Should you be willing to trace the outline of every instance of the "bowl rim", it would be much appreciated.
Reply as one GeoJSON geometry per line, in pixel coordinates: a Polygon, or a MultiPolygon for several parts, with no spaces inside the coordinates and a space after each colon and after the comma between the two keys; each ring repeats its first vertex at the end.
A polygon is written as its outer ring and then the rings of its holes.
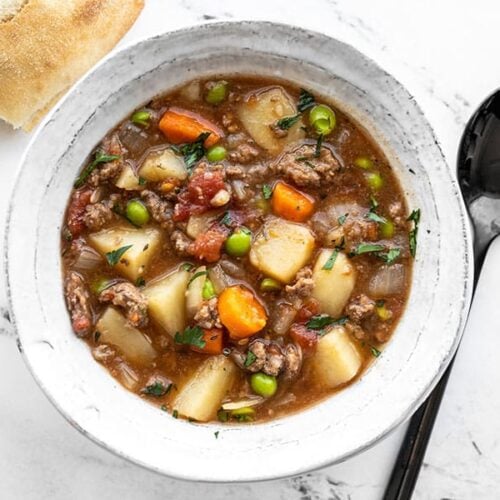
{"type": "MultiPolygon", "coordinates": [[[[462,228],[465,241],[466,279],[458,327],[454,337],[454,341],[438,370],[418,397],[399,417],[387,424],[382,432],[350,451],[334,458],[317,461],[309,460],[305,466],[300,465],[290,469],[288,474],[247,474],[241,478],[212,479],[210,476],[173,473],[160,467],[145,462],[107,443],[80,426],[63,408],[42,380],[32,365],[19,330],[14,309],[14,301],[12,293],[12,276],[9,257],[10,251],[12,215],[15,209],[15,194],[21,181],[26,158],[47,124],[52,120],[55,113],[75,91],[79,85],[115,57],[160,39],[168,39],[182,34],[238,26],[249,29],[270,28],[276,27],[308,37],[321,39],[325,41],[333,40],[341,46],[347,47],[360,58],[373,64],[385,75],[411,96],[404,85],[375,61],[349,44],[323,33],[303,28],[293,24],[262,21],[231,20],[196,24],[133,41],[117,50],[112,51],[78,80],[58,102],[43,120],[22,154],[9,201],[6,220],[4,242],[4,263],[6,275],[6,289],[9,309],[18,347],[26,365],[45,395],[67,421],[84,435],[103,448],[148,470],[171,477],[209,483],[232,483],[274,480],[279,478],[292,477],[306,472],[318,470],[333,464],[342,462],[370,448],[393,431],[411,416],[430,393],[441,377],[456,351],[464,329],[472,296],[472,280],[474,269],[472,242],[472,231],[467,218],[467,214],[459,189],[455,193],[462,218],[462,228]]],[[[429,129],[451,182],[457,184],[452,171],[446,160],[431,124],[426,120],[429,129]]],[[[414,105],[423,118],[425,115],[416,101],[414,105]]]]}

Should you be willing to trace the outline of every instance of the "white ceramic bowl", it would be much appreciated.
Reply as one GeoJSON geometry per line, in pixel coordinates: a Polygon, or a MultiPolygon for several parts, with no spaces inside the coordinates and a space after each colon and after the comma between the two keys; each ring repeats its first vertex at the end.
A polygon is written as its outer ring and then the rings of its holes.
{"type": "Polygon", "coordinates": [[[138,43],[110,56],[79,81],[44,122],[33,139],[25,155],[10,206],[7,237],[8,281],[11,313],[28,366],[47,396],[76,428],[102,446],[143,466],[173,476],[191,480],[231,482],[270,479],[297,474],[343,460],[369,447],[412,414],[437,381],[458,345],[470,300],[472,267],[471,236],[454,174],[444,160],[430,125],[410,94],[390,75],[351,47],[323,35],[283,25],[255,22],[209,24],[162,35],[138,43]],[[333,99],[373,135],[391,160],[412,208],[421,207],[422,219],[412,288],[407,309],[382,357],[352,387],[305,411],[268,423],[226,427],[216,424],[197,425],[173,418],[122,388],[92,357],[87,346],[73,335],[63,299],[59,250],[59,233],[71,185],[84,159],[110,128],[152,97],[197,76],[214,73],[246,73],[286,78],[333,99]]]}

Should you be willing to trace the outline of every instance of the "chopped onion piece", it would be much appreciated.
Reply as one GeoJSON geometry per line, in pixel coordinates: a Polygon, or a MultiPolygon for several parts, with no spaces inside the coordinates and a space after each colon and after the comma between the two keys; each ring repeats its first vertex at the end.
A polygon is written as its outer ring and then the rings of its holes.
{"type": "Polygon", "coordinates": [[[216,293],[219,294],[226,288],[236,282],[224,272],[220,264],[218,264],[208,270],[208,275],[214,287],[216,293]]]}
{"type": "Polygon", "coordinates": [[[297,312],[295,308],[288,303],[282,302],[277,306],[271,319],[271,329],[278,335],[285,335],[290,328],[295,318],[297,312]]]}
{"type": "Polygon", "coordinates": [[[95,250],[88,246],[82,245],[79,249],[79,254],[75,261],[74,265],[74,269],[80,271],[89,271],[98,268],[102,263],[102,257],[95,250]]]}
{"type": "Polygon", "coordinates": [[[251,407],[256,406],[260,404],[264,401],[264,398],[254,398],[256,399],[251,399],[243,400],[236,402],[231,402],[223,403],[222,405],[222,409],[227,411],[231,411],[246,407],[251,407]]]}
{"type": "Polygon", "coordinates": [[[395,264],[391,266],[382,266],[379,270],[371,279],[369,285],[369,294],[375,297],[383,297],[400,293],[404,290],[405,284],[405,267],[401,264],[395,264]]]}
{"type": "Polygon", "coordinates": [[[241,202],[245,200],[247,196],[246,185],[243,181],[239,180],[234,180],[231,182],[231,186],[233,191],[234,196],[237,200],[241,202]]]}
{"type": "Polygon", "coordinates": [[[139,382],[139,378],[135,371],[129,366],[124,362],[120,362],[116,367],[117,377],[122,384],[129,390],[135,390],[139,382]]]}

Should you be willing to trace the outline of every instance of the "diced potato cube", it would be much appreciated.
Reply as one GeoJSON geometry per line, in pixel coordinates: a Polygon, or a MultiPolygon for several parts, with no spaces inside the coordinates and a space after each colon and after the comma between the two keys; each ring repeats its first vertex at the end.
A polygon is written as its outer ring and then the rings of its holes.
{"type": "Polygon", "coordinates": [[[216,413],[228,391],[233,383],[237,372],[236,367],[231,360],[222,355],[210,357],[201,365],[195,373],[181,389],[173,403],[173,408],[177,410],[182,416],[203,422],[208,421],[215,417],[216,413]]]}
{"type": "Polygon", "coordinates": [[[183,180],[187,178],[188,174],[184,161],[169,148],[161,150],[157,150],[150,152],[142,164],[139,170],[139,175],[146,180],[154,182],[165,181],[171,179],[183,180]]]}
{"type": "Polygon", "coordinates": [[[258,145],[267,150],[272,154],[277,154],[287,145],[302,139],[306,136],[301,127],[305,125],[301,118],[291,127],[288,130],[286,136],[280,138],[276,136],[271,128],[279,119],[296,115],[297,111],[295,104],[291,98],[282,87],[277,86],[248,95],[244,101],[240,104],[238,112],[239,119],[247,131],[258,145]]]}
{"type": "Polygon", "coordinates": [[[206,273],[207,273],[205,266],[199,266],[191,278],[186,291],[186,310],[188,319],[192,319],[200,308],[203,302],[203,288],[207,277],[206,273]]]}
{"type": "Polygon", "coordinates": [[[354,288],[356,280],[356,272],[348,257],[340,251],[337,255],[332,269],[328,270],[323,269],[323,267],[332,254],[333,249],[322,249],[316,261],[313,271],[314,286],[312,296],[319,301],[322,312],[337,318],[341,313],[347,302],[354,288]]]}
{"type": "Polygon", "coordinates": [[[109,344],[117,347],[128,361],[134,364],[145,366],[152,362],[155,358],[157,354],[148,337],[137,329],[130,325],[124,316],[112,307],[108,307],[97,322],[96,329],[100,334],[99,339],[99,343],[109,344]]]}
{"type": "Polygon", "coordinates": [[[139,177],[131,166],[127,164],[125,164],[118,179],[116,180],[115,185],[119,188],[127,190],[138,190],[143,187],[139,184],[139,177]]]}
{"type": "Polygon", "coordinates": [[[172,336],[177,332],[183,331],[186,325],[186,311],[185,296],[187,284],[191,274],[182,269],[172,273],[161,279],[150,284],[143,289],[144,294],[148,300],[148,310],[152,318],[172,336]]]}
{"type": "Polygon", "coordinates": [[[306,226],[282,220],[283,219],[274,218],[267,221],[255,238],[250,253],[250,260],[253,265],[265,274],[284,283],[289,283],[300,269],[309,261],[314,247],[314,238],[311,232],[306,226]]]}
{"type": "Polygon", "coordinates": [[[334,388],[349,381],[357,375],[361,367],[362,359],[358,349],[350,338],[344,327],[340,326],[334,327],[319,340],[314,356],[311,361],[316,380],[323,386],[329,388],[334,388]]]}
{"type": "Polygon", "coordinates": [[[186,231],[188,236],[194,239],[200,234],[204,233],[215,220],[222,214],[222,210],[214,210],[199,214],[191,215],[188,220],[186,231]]]}
{"type": "Polygon", "coordinates": [[[107,253],[112,252],[126,246],[131,246],[123,255],[118,263],[113,267],[120,273],[127,278],[135,282],[139,276],[143,275],[147,269],[152,259],[158,253],[162,239],[160,230],[153,228],[140,228],[142,229],[119,227],[114,228],[106,229],[99,232],[90,234],[88,238],[90,245],[105,257],[107,253]]]}

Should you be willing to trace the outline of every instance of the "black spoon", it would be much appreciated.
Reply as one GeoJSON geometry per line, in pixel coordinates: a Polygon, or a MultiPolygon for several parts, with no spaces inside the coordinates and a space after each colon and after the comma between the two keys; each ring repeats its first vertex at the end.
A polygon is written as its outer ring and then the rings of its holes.
{"type": "MultiPolygon", "coordinates": [[[[494,237],[500,234],[500,89],[482,103],[470,119],[465,129],[459,148],[457,168],[458,180],[474,229],[474,254],[475,266],[474,287],[477,282],[487,249],[494,237]]],[[[409,500],[413,492],[452,367],[453,360],[431,394],[412,417],[394,467],[384,496],[385,500],[409,500]]]]}

